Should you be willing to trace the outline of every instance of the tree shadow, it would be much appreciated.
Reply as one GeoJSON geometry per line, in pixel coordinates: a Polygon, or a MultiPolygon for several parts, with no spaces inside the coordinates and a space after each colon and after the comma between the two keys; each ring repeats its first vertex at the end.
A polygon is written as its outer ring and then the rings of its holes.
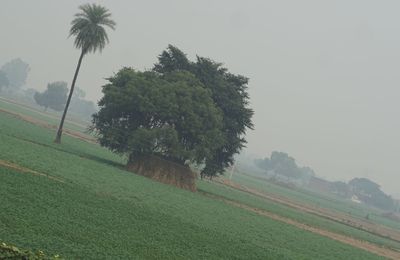
{"type": "Polygon", "coordinates": [[[79,150],[75,150],[73,151],[66,149],[59,145],[59,144],[55,145],[44,143],[39,142],[28,139],[10,135],[11,136],[17,139],[36,145],[48,148],[65,153],[89,160],[95,161],[99,163],[114,167],[125,170],[126,166],[126,164],[117,162],[112,160],[108,159],[92,154],[79,150]]]}

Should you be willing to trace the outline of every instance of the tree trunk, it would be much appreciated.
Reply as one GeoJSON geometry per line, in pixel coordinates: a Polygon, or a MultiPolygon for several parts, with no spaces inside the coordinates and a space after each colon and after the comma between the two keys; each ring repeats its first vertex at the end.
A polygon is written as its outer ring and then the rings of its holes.
{"type": "Polygon", "coordinates": [[[76,69],[69,94],[64,110],[60,123],[55,140],[53,141],[56,143],[61,143],[61,138],[62,134],[63,126],[65,119],[69,106],[73,93],[76,81],[79,71],[83,57],[85,53],[84,50],[82,50],[76,69]]]}

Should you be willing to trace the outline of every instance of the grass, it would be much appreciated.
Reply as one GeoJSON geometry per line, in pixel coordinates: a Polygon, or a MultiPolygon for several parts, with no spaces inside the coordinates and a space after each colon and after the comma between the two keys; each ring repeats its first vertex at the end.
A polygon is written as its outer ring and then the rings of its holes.
{"type": "MultiPolygon", "coordinates": [[[[53,112],[45,112],[29,106],[23,106],[10,102],[0,99],[0,109],[5,109],[3,110],[11,111],[25,115],[47,123],[48,124],[54,126],[58,126],[60,122],[61,115],[53,112]]],[[[72,122],[71,117],[67,117],[67,119],[65,122],[65,127],[72,130],[83,133],[87,133],[87,129],[85,126],[89,122],[76,122],[75,118],[72,122]]]]}
{"type": "MultiPolygon", "coordinates": [[[[9,161],[42,173],[62,178],[65,182],[59,182],[44,176],[38,176],[0,167],[0,239],[23,248],[45,251],[49,254],[58,254],[68,259],[84,258],[89,259],[244,259],[381,259],[380,257],[350,246],[273,220],[201,195],[158,183],[123,170],[124,158],[117,156],[98,146],[65,136],[62,145],[56,145],[52,143],[54,132],[16,119],[6,114],[0,113],[0,159],[9,161]]],[[[213,184],[200,183],[202,189],[216,189],[215,193],[226,192],[213,184]]]]}
{"type": "Polygon", "coordinates": [[[268,181],[245,174],[234,174],[232,180],[236,182],[263,192],[272,193],[288,198],[291,200],[299,202],[318,207],[326,208],[334,211],[351,215],[360,219],[365,219],[365,216],[369,215],[369,220],[379,224],[384,225],[390,228],[400,229],[400,223],[383,217],[380,215],[382,212],[365,206],[361,204],[358,204],[335,197],[322,194],[299,188],[297,189],[292,189],[269,182],[268,181]]]}
{"type": "Polygon", "coordinates": [[[267,200],[248,193],[242,192],[226,186],[208,183],[206,182],[199,182],[198,187],[201,191],[219,196],[229,200],[234,201],[256,208],[265,210],[281,216],[289,218],[305,224],[348,236],[361,240],[367,241],[378,245],[400,250],[400,243],[395,241],[372,234],[362,230],[327,219],[308,213],[297,210],[284,205],[267,200]]]}

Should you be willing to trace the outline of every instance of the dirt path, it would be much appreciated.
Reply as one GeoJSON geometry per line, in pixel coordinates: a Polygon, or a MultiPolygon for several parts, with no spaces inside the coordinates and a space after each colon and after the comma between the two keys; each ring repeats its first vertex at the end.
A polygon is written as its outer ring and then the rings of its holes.
{"type": "Polygon", "coordinates": [[[3,167],[15,170],[22,173],[26,173],[38,176],[41,176],[46,177],[53,180],[64,183],[65,181],[60,178],[54,177],[47,174],[38,172],[28,168],[23,167],[19,165],[8,161],[2,160],[0,160],[0,167],[3,167]]]}
{"type": "MultiPolygon", "coordinates": [[[[16,105],[21,107],[25,109],[50,118],[59,120],[60,118],[59,116],[53,115],[52,114],[40,111],[29,106],[18,102],[13,100],[8,99],[1,97],[0,96],[0,100],[7,103],[16,105]]],[[[87,127],[87,125],[81,124],[77,122],[66,119],[65,122],[67,122],[81,128],[86,129],[87,127]]]]}
{"type": "MultiPolygon", "coordinates": [[[[0,112],[8,114],[26,122],[46,128],[51,129],[57,129],[57,126],[51,125],[46,122],[24,115],[12,111],[1,109],[0,107],[0,112]]],[[[71,136],[90,143],[97,143],[95,138],[89,136],[79,132],[64,128],[63,131],[64,134],[71,136]]]]}
{"type": "Polygon", "coordinates": [[[399,252],[373,244],[369,242],[364,241],[355,239],[354,238],[339,234],[323,229],[307,225],[289,218],[283,217],[279,215],[260,209],[256,208],[237,202],[225,199],[222,197],[206,193],[202,193],[205,195],[212,198],[220,200],[230,205],[244,209],[275,220],[286,224],[291,225],[296,227],[322,236],[327,237],[346,244],[365,250],[374,254],[382,256],[391,259],[400,259],[400,252],[399,252]]]}
{"type": "Polygon", "coordinates": [[[388,227],[381,225],[365,220],[348,215],[343,213],[335,212],[325,208],[319,208],[293,201],[287,198],[274,194],[270,194],[246,187],[246,186],[237,184],[229,180],[225,179],[219,179],[218,182],[222,184],[233,188],[259,197],[265,199],[305,212],[337,222],[351,227],[356,228],[381,237],[393,240],[393,241],[400,242],[400,231],[388,228],[388,227]]]}

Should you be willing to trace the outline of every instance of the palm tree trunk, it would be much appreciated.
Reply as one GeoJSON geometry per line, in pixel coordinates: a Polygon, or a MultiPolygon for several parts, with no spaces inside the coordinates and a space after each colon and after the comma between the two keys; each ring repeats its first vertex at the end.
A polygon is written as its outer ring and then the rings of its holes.
{"type": "Polygon", "coordinates": [[[66,103],[62,117],[60,123],[54,143],[61,143],[61,138],[62,134],[63,126],[65,119],[69,106],[73,93],[76,81],[80,68],[83,57],[86,51],[82,50],[76,69],[73,80],[71,86],[70,92],[66,103]]]}

